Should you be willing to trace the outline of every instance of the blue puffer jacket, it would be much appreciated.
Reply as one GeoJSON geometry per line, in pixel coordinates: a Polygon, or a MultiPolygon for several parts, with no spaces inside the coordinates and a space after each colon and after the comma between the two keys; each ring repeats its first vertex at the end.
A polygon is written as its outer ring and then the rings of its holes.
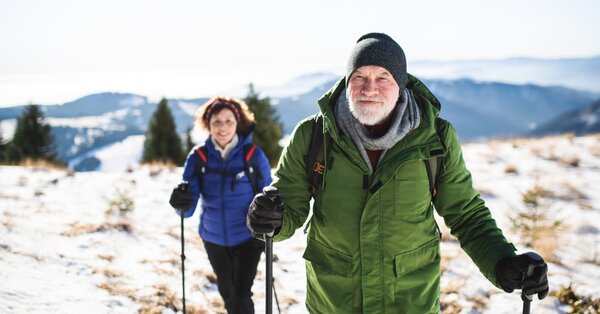
{"type": "MultiPolygon", "coordinates": [[[[239,178],[212,173],[204,173],[201,181],[200,170],[201,159],[195,147],[188,155],[184,168],[183,179],[189,182],[191,190],[194,196],[194,202],[191,208],[185,212],[184,217],[189,217],[193,215],[201,195],[202,198],[200,222],[198,232],[203,240],[223,246],[234,246],[252,239],[252,235],[246,225],[246,217],[249,205],[253,199],[254,193],[250,179],[245,175],[239,178]]],[[[232,173],[239,173],[244,171],[244,151],[243,146],[252,142],[252,133],[245,137],[239,134],[239,143],[224,161],[209,137],[204,144],[207,148],[207,169],[232,173]]],[[[259,171],[258,186],[260,190],[271,183],[271,169],[264,152],[257,146],[254,155],[254,171],[259,171]]]]}

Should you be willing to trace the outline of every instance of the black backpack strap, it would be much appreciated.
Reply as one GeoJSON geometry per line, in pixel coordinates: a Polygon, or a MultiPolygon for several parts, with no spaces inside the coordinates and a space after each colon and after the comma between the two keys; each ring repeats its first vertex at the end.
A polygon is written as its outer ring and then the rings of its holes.
{"type": "MultiPolygon", "coordinates": [[[[324,185],[323,175],[326,169],[325,161],[328,155],[329,157],[332,144],[332,139],[328,133],[324,133],[323,126],[323,118],[321,114],[317,114],[313,122],[313,127],[309,149],[309,153],[306,160],[307,173],[310,185],[309,189],[312,195],[314,196],[319,188],[323,189],[324,185]],[[326,137],[326,142],[324,146],[324,137],[326,137]]],[[[333,160],[329,160],[328,162],[331,167],[333,160]]]]}
{"type": "Polygon", "coordinates": [[[262,180],[262,176],[260,173],[259,169],[255,169],[256,164],[254,154],[257,148],[256,144],[247,144],[243,146],[244,158],[244,172],[248,177],[251,183],[253,190],[254,194],[260,193],[259,181],[262,180]]]}
{"type": "Polygon", "coordinates": [[[437,156],[430,159],[425,160],[425,165],[429,181],[430,192],[433,200],[435,197],[437,192],[436,189],[436,183],[439,176],[443,167],[443,156],[437,156]]]}
{"type": "MultiPolygon", "coordinates": [[[[429,181],[430,192],[433,200],[437,194],[436,187],[439,177],[444,170],[443,156],[438,154],[443,154],[443,151],[436,150],[431,152],[432,155],[438,155],[433,158],[425,160],[425,165],[429,181]]],[[[442,133],[441,127],[440,118],[436,118],[435,123],[436,132],[441,141],[445,151],[444,137],[442,133]]]]}

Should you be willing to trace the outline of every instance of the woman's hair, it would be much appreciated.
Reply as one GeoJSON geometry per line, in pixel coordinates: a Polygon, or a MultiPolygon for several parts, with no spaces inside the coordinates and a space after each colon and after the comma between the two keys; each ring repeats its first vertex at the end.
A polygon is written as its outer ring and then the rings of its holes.
{"type": "Polygon", "coordinates": [[[248,135],[253,128],[256,122],[255,121],[254,115],[249,109],[246,103],[236,98],[225,96],[217,96],[212,98],[202,105],[196,112],[196,117],[195,124],[206,131],[210,131],[210,117],[224,109],[228,109],[232,111],[237,121],[237,132],[243,135],[248,135]]]}

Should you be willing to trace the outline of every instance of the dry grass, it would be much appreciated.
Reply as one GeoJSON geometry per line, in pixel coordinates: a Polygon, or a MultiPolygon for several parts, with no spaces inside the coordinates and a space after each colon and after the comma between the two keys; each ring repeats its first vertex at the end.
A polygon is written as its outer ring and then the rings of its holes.
{"type": "Polygon", "coordinates": [[[119,296],[124,296],[134,301],[137,301],[137,296],[136,298],[135,290],[130,288],[125,287],[121,284],[117,282],[110,282],[106,283],[103,283],[96,286],[107,291],[112,295],[119,296]]]}
{"type": "Polygon", "coordinates": [[[507,165],[504,170],[505,173],[508,174],[517,174],[519,173],[517,167],[513,165],[507,165]]]}
{"type": "Polygon", "coordinates": [[[473,302],[474,308],[478,310],[482,313],[484,313],[486,308],[487,308],[487,304],[489,299],[489,295],[487,295],[483,296],[478,294],[477,295],[471,296],[467,298],[467,300],[473,302]]]}
{"type": "MultiPolygon", "coordinates": [[[[182,311],[182,303],[179,297],[165,284],[157,284],[153,286],[154,290],[152,294],[141,297],[137,295],[135,290],[124,286],[122,283],[116,282],[109,282],[98,285],[98,287],[107,291],[113,295],[122,296],[126,297],[135,302],[140,304],[138,311],[138,313],[148,314],[163,313],[166,308],[174,312],[178,312],[182,311]]],[[[188,304],[186,301],[186,313],[191,314],[200,314],[215,313],[203,307],[193,304],[188,304]]]]}
{"type": "Polygon", "coordinates": [[[286,307],[288,307],[292,305],[300,303],[299,302],[299,301],[295,296],[289,295],[285,295],[281,296],[278,296],[278,300],[280,305],[286,307]]]}
{"type": "Polygon", "coordinates": [[[452,256],[448,255],[442,253],[440,261],[440,272],[443,273],[448,269],[448,266],[455,257],[456,256],[452,256]]]}
{"type": "Polygon", "coordinates": [[[115,258],[115,256],[113,255],[109,255],[99,254],[96,256],[100,259],[105,260],[109,262],[112,262],[115,258]]]}
{"type": "Polygon", "coordinates": [[[36,170],[43,169],[63,170],[67,170],[67,166],[65,164],[58,162],[54,162],[42,159],[34,159],[28,158],[19,162],[17,165],[36,169],[36,170]]]}
{"type": "Polygon", "coordinates": [[[120,277],[123,275],[122,272],[121,272],[107,268],[99,269],[97,268],[92,271],[92,274],[101,274],[108,278],[115,278],[120,277]]]}
{"type": "Polygon", "coordinates": [[[456,300],[445,301],[443,297],[441,300],[441,313],[444,314],[457,314],[461,313],[463,308],[462,307],[456,300]]]}
{"type": "Polygon", "coordinates": [[[114,230],[129,233],[133,233],[133,228],[130,222],[123,221],[119,221],[117,222],[105,222],[99,225],[89,224],[80,224],[76,222],[70,225],[71,227],[70,229],[61,233],[62,236],[66,236],[70,237],[77,236],[84,234],[102,232],[106,232],[114,230]]]}
{"type": "Polygon", "coordinates": [[[551,200],[555,197],[552,191],[543,187],[536,183],[532,188],[525,192],[522,197],[523,205],[523,209],[518,209],[513,211],[508,215],[512,230],[519,235],[523,244],[531,248],[542,255],[548,261],[560,264],[560,262],[556,256],[555,253],[559,246],[559,242],[561,235],[567,228],[563,220],[557,216],[558,211],[555,207],[551,207],[551,200]]]}
{"type": "Polygon", "coordinates": [[[587,297],[576,294],[573,289],[571,284],[569,286],[560,290],[554,290],[550,292],[550,296],[556,297],[561,303],[566,304],[571,306],[572,308],[570,313],[580,313],[585,314],[600,313],[600,298],[596,297],[587,297]]]}
{"type": "Polygon", "coordinates": [[[568,182],[564,182],[557,191],[553,192],[553,196],[554,198],[570,202],[574,201],[578,201],[587,200],[588,198],[584,193],[570,183],[568,182]]]}
{"type": "Polygon", "coordinates": [[[207,278],[208,281],[214,284],[218,283],[217,282],[217,277],[216,275],[213,271],[209,270],[202,269],[198,269],[193,272],[194,276],[198,276],[199,277],[203,276],[203,277],[207,278]]]}
{"type": "Polygon", "coordinates": [[[579,167],[581,161],[580,158],[579,158],[575,156],[565,156],[557,159],[557,162],[563,165],[569,166],[574,168],[579,167]]]}
{"type": "Polygon", "coordinates": [[[146,163],[142,164],[142,166],[148,168],[149,172],[149,175],[152,177],[159,175],[163,170],[173,171],[176,169],[176,165],[171,162],[162,162],[156,161],[154,162],[146,163]]]}
{"type": "Polygon", "coordinates": [[[173,270],[156,267],[153,269],[154,273],[155,273],[159,275],[165,275],[171,277],[175,276],[177,273],[174,271],[173,270]]]}
{"type": "Polygon", "coordinates": [[[448,294],[457,293],[457,294],[463,289],[466,284],[466,281],[462,279],[458,279],[460,280],[454,280],[450,282],[446,285],[442,287],[441,288],[441,293],[444,294],[448,294]]]}
{"type": "Polygon", "coordinates": [[[0,224],[1,225],[5,228],[7,232],[11,232],[13,230],[14,226],[14,225],[11,220],[8,219],[8,218],[1,221],[0,224]]]}
{"type": "Polygon", "coordinates": [[[221,314],[225,314],[228,312],[225,310],[224,301],[219,297],[215,298],[212,298],[209,302],[210,305],[212,310],[213,310],[217,313],[221,314]]]}

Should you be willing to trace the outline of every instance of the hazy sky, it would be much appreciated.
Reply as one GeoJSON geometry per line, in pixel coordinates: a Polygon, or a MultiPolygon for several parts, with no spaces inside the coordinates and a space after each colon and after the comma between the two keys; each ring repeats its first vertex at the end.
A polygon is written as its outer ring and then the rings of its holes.
{"type": "Polygon", "coordinates": [[[397,40],[404,49],[410,64],[412,60],[494,59],[518,56],[549,58],[570,57],[587,57],[600,54],[600,1],[589,0],[541,1],[515,0],[493,1],[470,0],[356,1],[276,1],[222,0],[218,1],[76,0],[0,0],[0,106],[24,104],[29,102],[46,104],[70,101],[90,93],[108,91],[132,92],[152,97],[202,97],[229,90],[251,82],[261,85],[276,85],[302,74],[322,70],[338,71],[344,67],[350,49],[361,34],[373,31],[385,32],[397,40]]]}

